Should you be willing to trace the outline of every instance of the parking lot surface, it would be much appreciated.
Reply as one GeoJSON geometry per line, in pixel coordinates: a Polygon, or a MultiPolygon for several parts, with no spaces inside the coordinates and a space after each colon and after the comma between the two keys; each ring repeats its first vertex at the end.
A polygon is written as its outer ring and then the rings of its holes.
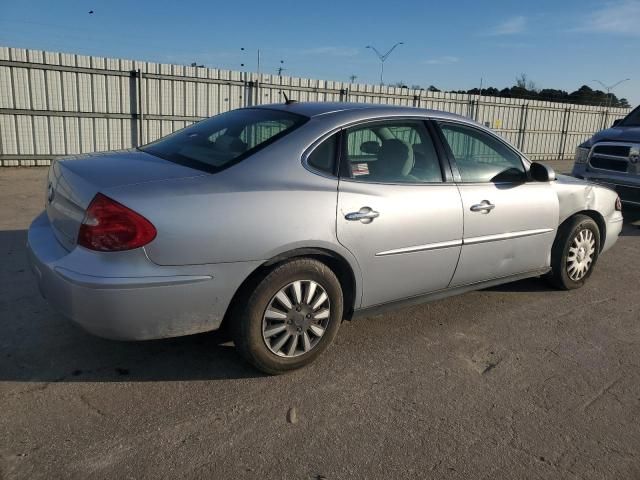
{"type": "Polygon", "coordinates": [[[51,310],[40,296],[25,259],[26,228],[43,206],[45,169],[0,169],[0,478],[214,478],[343,479],[347,478],[546,479],[640,479],[640,229],[627,224],[616,246],[602,257],[586,288],[566,293],[549,289],[542,280],[532,279],[343,324],[335,344],[319,360],[306,369],[278,377],[263,376],[243,363],[230,344],[217,333],[142,343],[111,342],[88,335],[51,310]]]}

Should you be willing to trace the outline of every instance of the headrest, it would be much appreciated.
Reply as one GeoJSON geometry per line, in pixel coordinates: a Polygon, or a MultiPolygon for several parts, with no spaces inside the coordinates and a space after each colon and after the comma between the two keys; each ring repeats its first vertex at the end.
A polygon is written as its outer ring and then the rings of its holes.
{"type": "Polygon", "coordinates": [[[381,166],[385,171],[404,176],[409,175],[414,166],[414,156],[411,147],[406,143],[398,139],[389,139],[383,141],[377,158],[381,161],[381,166]]]}
{"type": "Polygon", "coordinates": [[[247,145],[240,138],[229,135],[220,135],[215,141],[215,146],[221,150],[237,153],[242,153],[247,149],[247,145]]]}
{"type": "Polygon", "coordinates": [[[360,149],[362,153],[371,154],[375,155],[379,153],[381,146],[377,141],[368,141],[364,142],[360,145],[360,149]]]}

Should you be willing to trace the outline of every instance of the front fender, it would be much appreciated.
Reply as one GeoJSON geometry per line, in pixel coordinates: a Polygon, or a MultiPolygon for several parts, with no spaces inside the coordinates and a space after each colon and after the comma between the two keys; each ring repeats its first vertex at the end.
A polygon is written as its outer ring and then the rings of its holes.
{"type": "Polygon", "coordinates": [[[577,213],[585,211],[593,211],[601,215],[605,222],[609,221],[616,213],[615,207],[617,196],[616,192],[606,187],[559,174],[557,181],[553,184],[559,199],[559,225],[566,220],[577,213]]]}

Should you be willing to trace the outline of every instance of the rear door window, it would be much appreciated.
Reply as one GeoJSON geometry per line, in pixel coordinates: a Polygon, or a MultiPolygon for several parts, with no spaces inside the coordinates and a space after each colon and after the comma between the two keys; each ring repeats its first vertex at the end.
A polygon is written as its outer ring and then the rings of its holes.
{"type": "Polygon", "coordinates": [[[419,121],[396,121],[392,120],[364,126],[353,127],[346,130],[346,138],[342,158],[345,165],[343,174],[358,181],[389,183],[443,183],[442,172],[438,156],[431,138],[423,122],[419,121]]]}

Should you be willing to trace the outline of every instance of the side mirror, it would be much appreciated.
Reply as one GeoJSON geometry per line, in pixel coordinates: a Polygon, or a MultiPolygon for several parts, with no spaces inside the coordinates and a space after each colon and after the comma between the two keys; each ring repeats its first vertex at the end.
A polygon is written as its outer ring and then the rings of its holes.
{"type": "Polygon", "coordinates": [[[548,182],[556,180],[556,173],[552,168],[547,165],[537,162],[533,162],[530,167],[530,174],[532,179],[539,182],[548,182]]]}
{"type": "Polygon", "coordinates": [[[612,127],[615,127],[621,123],[623,119],[618,119],[614,120],[614,121],[612,125],[612,127]]]}

